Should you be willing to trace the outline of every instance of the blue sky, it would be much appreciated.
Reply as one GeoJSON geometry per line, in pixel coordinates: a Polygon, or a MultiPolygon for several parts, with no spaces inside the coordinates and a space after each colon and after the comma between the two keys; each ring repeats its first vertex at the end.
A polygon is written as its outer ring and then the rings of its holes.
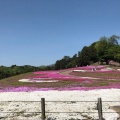
{"type": "Polygon", "coordinates": [[[71,57],[79,51],[85,46],[89,46],[92,43],[99,40],[100,37],[104,36],[109,37],[114,34],[116,35],[120,35],[120,0],[0,0],[0,65],[10,66],[14,64],[19,65],[32,65],[37,66],[44,65],[48,65],[52,64],[56,62],[56,60],[60,59],[66,55],[71,57]]]}

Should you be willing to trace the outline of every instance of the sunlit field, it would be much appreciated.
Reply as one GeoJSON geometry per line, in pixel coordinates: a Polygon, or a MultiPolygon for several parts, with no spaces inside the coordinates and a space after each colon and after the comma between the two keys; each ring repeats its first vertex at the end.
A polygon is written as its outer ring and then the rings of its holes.
{"type": "Polygon", "coordinates": [[[120,69],[119,67],[101,66],[86,66],[84,67],[79,67],[68,69],[61,70],[55,71],[40,71],[31,73],[23,74],[0,80],[0,90],[1,92],[10,91],[25,91],[52,90],[88,90],[92,89],[111,88],[120,88],[120,69]]]}

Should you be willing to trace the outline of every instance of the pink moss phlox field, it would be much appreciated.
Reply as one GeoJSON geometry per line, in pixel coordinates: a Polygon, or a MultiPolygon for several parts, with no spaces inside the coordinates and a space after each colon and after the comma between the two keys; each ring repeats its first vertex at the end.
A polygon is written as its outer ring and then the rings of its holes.
{"type": "Polygon", "coordinates": [[[48,78],[55,79],[66,80],[70,79],[68,80],[72,79],[79,80],[84,80],[84,78],[78,78],[75,76],[65,75],[61,74],[57,71],[49,71],[45,72],[34,72],[34,74],[37,74],[41,76],[37,76],[34,78],[48,78]]]}
{"type": "Polygon", "coordinates": [[[41,91],[48,91],[52,90],[65,91],[77,90],[81,90],[86,91],[91,90],[106,89],[111,89],[116,88],[116,89],[120,88],[120,85],[114,84],[115,85],[110,86],[112,85],[108,86],[104,86],[94,87],[68,87],[54,88],[41,88],[29,87],[25,86],[27,87],[13,87],[7,88],[3,90],[0,90],[0,92],[26,92],[41,91]]]}
{"type": "Polygon", "coordinates": [[[104,69],[106,67],[104,66],[84,66],[82,67],[70,68],[67,70],[92,70],[94,68],[100,70],[100,69],[104,69]]]}
{"type": "Polygon", "coordinates": [[[27,87],[12,87],[6,88],[2,90],[0,90],[0,92],[27,92],[38,91],[42,90],[40,91],[44,91],[53,90],[50,88],[41,88],[29,87],[25,86],[27,87]]]}
{"type": "MultiPolygon", "coordinates": [[[[85,87],[81,86],[77,87],[77,85],[63,87],[45,88],[29,87],[25,86],[19,87],[10,87],[2,88],[1,86],[0,91],[1,92],[25,92],[40,91],[57,90],[61,90],[59,91],[66,90],[86,90],[84,91],[88,90],[99,89],[103,89],[118,88],[118,89],[120,88],[120,84],[119,83],[117,84],[118,83],[114,83],[107,86],[103,86],[91,87],[85,87]]],[[[92,80],[91,80],[87,78],[83,78],[75,76],[62,74],[62,73],[64,70],[57,70],[59,71],[55,70],[57,71],[42,71],[34,72],[34,73],[36,76],[30,78],[30,80],[34,81],[35,80],[42,80],[46,79],[55,80],[79,80],[81,84],[83,82],[85,83],[92,84],[92,80]]],[[[65,72],[67,70],[73,71],[71,70],[84,70],[89,72],[104,73],[108,74],[108,76],[103,78],[107,79],[113,79],[115,78],[116,80],[116,77],[109,77],[109,74],[113,74],[115,75],[120,74],[120,71],[108,69],[107,70],[105,66],[83,66],[85,67],[80,67],[65,69],[65,72]],[[94,67],[95,71],[92,71],[94,67]]],[[[98,77],[96,76],[92,76],[96,78],[98,77]]],[[[120,77],[117,77],[117,79],[120,79],[120,77]]]]}
{"type": "MultiPolygon", "coordinates": [[[[66,75],[60,74],[60,71],[37,71],[39,72],[35,72],[33,73],[41,76],[37,76],[34,78],[50,78],[55,79],[59,78],[66,79],[81,79],[81,80],[85,78],[78,78],[75,76],[66,75]]],[[[91,71],[93,68],[98,69],[102,69],[106,67],[103,66],[84,66],[86,67],[82,67],[70,68],[66,70],[84,70],[91,71]]]]}

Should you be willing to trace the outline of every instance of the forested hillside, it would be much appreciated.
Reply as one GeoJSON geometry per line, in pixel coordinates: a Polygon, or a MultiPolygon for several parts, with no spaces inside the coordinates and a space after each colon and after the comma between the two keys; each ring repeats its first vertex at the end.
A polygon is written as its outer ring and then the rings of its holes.
{"type": "Polygon", "coordinates": [[[21,66],[14,65],[10,66],[12,67],[0,66],[0,79],[5,78],[16,75],[30,72],[38,71],[49,70],[54,68],[51,66],[41,66],[37,67],[28,65],[21,66]]]}
{"type": "Polygon", "coordinates": [[[99,40],[99,41],[93,43],[89,46],[84,46],[81,51],[77,52],[79,53],[72,56],[74,57],[64,56],[61,60],[57,60],[55,64],[55,69],[62,69],[74,67],[79,66],[84,66],[89,65],[96,62],[99,62],[99,64],[103,64],[104,61],[107,64],[109,64],[109,61],[112,60],[113,60],[120,63],[120,45],[118,41],[120,38],[120,36],[112,35],[114,36],[108,37],[101,37],[99,40]]]}

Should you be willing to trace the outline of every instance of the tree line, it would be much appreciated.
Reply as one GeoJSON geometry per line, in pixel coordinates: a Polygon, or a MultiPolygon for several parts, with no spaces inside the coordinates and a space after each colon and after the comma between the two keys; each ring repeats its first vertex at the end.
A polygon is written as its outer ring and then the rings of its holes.
{"type": "Polygon", "coordinates": [[[56,61],[55,64],[46,66],[41,66],[37,67],[28,65],[20,66],[14,65],[10,66],[12,67],[0,66],[0,79],[6,78],[12,76],[24,73],[37,71],[50,70],[57,70],[69,68],[81,66],[84,66],[89,65],[94,63],[99,62],[99,64],[103,64],[104,61],[107,64],[109,64],[109,61],[112,60],[116,61],[120,63],[120,45],[118,41],[120,38],[120,36],[113,35],[109,37],[101,37],[98,41],[93,43],[89,46],[84,46],[81,51],[77,51],[79,52],[71,57],[69,56],[65,56],[61,59],[56,61]]]}
{"type": "Polygon", "coordinates": [[[61,59],[56,61],[55,66],[54,66],[56,70],[70,68],[78,66],[84,66],[89,65],[94,63],[99,62],[99,64],[103,64],[104,61],[108,66],[110,60],[113,60],[120,63],[120,45],[118,41],[120,38],[120,36],[113,35],[109,37],[101,37],[98,41],[93,43],[89,46],[84,46],[81,51],[80,51],[76,54],[72,56],[74,57],[65,56],[61,59]]]}
{"type": "Polygon", "coordinates": [[[9,67],[4,66],[0,66],[0,79],[7,78],[8,77],[17,75],[25,73],[38,71],[49,70],[53,69],[52,65],[50,66],[41,66],[37,67],[28,65],[21,66],[13,65],[9,67]]]}

